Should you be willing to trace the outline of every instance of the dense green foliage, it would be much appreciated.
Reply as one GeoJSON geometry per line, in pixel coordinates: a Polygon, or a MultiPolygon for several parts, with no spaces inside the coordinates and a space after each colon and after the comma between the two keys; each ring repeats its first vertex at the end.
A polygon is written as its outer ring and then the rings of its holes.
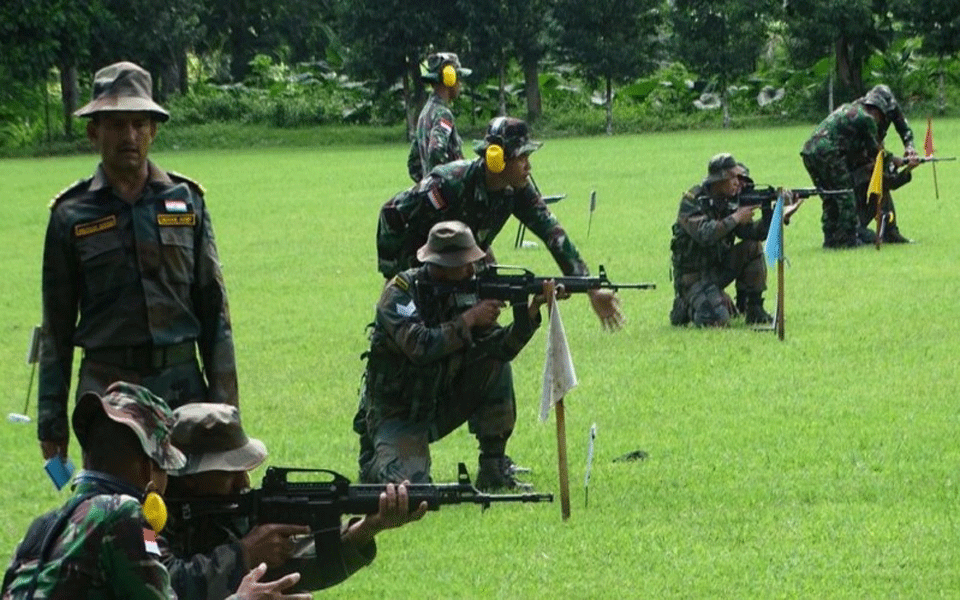
{"type": "MultiPolygon", "coordinates": [[[[913,598],[952,597],[960,587],[958,503],[960,499],[956,355],[960,323],[951,317],[956,311],[960,165],[937,164],[940,201],[935,201],[931,166],[918,167],[914,182],[895,193],[902,230],[918,244],[833,252],[820,249],[819,200],[810,198],[786,230],[786,340],[737,325],[729,330],[672,329],[666,322],[672,296],[668,275],[670,230],[682,192],[703,177],[711,154],[731,150],[762,184],[810,186],[797,153],[814,125],[553,140],[532,156],[534,173],[544,193],[567,193],[553,208],[592,268],[603,263],[614,281],[656,281],[656,291],[621,293],[628,323],[619,334],[605,334],[582,296],[565,301],[561,308],[580,383],[565,399],[573,518],[563,523],[558,505],[498,505],[482,513],[474,507],[448,507],[407,528],[382,534],[376,563],[327,593],[349,598],[913,598]],[[587,507],[583,487],[588,430],[594,422],[599,428],[587,507]],[[639,448],[650,454],[644,462],[616,462],[612,459],[639,448]],[[596,189],[597,205],[588,234],[588,195],[596,189]]],[[[378,206],[407,184],[405,143],[387,145],[158,152],[157,163],[195,177],[206,186],[230,297],[245,427],[270,449],[269,464],[331,468],[355,478],[357,441],[350,429],[366,340],[364,333],[382,284],[375,266],[373,237],[378,206]]],[[[3,285],[0,289],[0,380],[5,381],[4,413],[22,411],[31,368],[23,363],[30,330],[39,317],[40,256],[50,196],[94,169],[96,157],[88,156],[0,161],[3,285]]],[[[0,565],[7,559],[33,516],[62,502],[42,470],[34,426],[1,422],[0,565]]],[[[514,364],[519,409],[518,428],[508,448],[540,491],[558,492],[555,425],[536,421],[545,336],[541,330],[514,364]]],[[[439,481],[453,479],[459,460],[476,472],[476,443],[464,428],[434,446],[433,471],[439,481]]],[[[515,224],[511,221],[495,244],[499,260],[551,275],[557,268],[544,249],[512,249],[515,224]]],[[[940,152],[955,155],[960,120],[940,119],[933,122],[940,152]]],[[[919,137],[923,135],[923,114],[909,113],[919,137]]],[[[179,135],[163,125],[161,141],[179,135]]],[[[312,136],[314,129],[283,132],[312,136]]]]}

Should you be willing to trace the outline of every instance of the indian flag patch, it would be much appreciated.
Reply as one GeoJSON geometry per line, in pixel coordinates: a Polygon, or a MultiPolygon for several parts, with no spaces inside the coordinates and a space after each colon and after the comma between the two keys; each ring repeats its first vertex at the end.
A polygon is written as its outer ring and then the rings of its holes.
{"type": "Polygon", "coordinates": [[[181,199],[176,199],[172,200],[165,200],[165,208],[166,212],[173,213],[185,213],[188,209],[186,201],[181,199]]]}
{"type": "Polygon", "coordinates": [[[143,534],[145,550],[148,554],[159,556],[160,552],[155,533],[152,529],[144,527],[143,530],[143,534]]]}

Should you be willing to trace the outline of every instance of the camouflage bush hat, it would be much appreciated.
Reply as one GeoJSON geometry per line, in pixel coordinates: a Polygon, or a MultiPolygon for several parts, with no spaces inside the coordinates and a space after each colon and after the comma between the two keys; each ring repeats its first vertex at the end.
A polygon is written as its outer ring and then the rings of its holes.
{"type": "Polygon", "coordinates": [[[434,225],[430,230],[427,242],[417,250],[417,258],[420,262],[445,267],[462,267],[479,260],[485,256],[485,252],[478,247],[472,232],[465,224],[459,221],[443,221],[434,225]]]}
{"type": "Polygon", "coordinates": [[[880,110],[883,114],[889,116],[895,112],[898,108],[897,102],[890,88],[887,85],[881,84],[873,87],[863,98],[864,103],[875,107],[880,110]]]}
{"type": "Polygon", "coordinates": [[[88,117],[101,112],[114,111],[150,113],[157,121],[164,122],[169,119],[169,113],[152,100],[152,78],[149,72],[132,62],[118,62],[103,68],[96,72],[93,83],[92,100],[74,112],[76,117],[88,117]]]}
{"type": "Polygon", "coordinates": [[[235,406],[218,403],[192,403],[180,407],[174,411],[174,422],[172,430],[172,443],[185,453],[187,458],[186,465],[170,473],[179,476],[211,471],[248,471],[260,465],[267,457],[266,447],[260,440],[249,438],[242,428],[239,411],[235,406]]]}
{"type": "Polygon", "coordinates": [[[704,182],[707,185],[727,179],[731,176],[731,170],[741,164],[729,153],[719,153],[712,157],[708,163],[708,175],[704,182]]]}
{"type": "Polygon", "coordinates": [[[515,158],[522,155],[531,153],[542,146],[542,142],[530,140],[530,133],[527,123],[520,119],[509,117],[496,117],[489,122],[483,141],[479,140],[474,143],[474,149],[476,153],[482,156],[491,144],[497,144],[504,148],[504,158],[515,158]]]}
{"type": "Polygon", "coordinates": [[[166,402],[143,387],[125,382],[115,382],[109,386],[103,396],[93,392],[85,392],[78,401],[72,417],[73,429],[82,448],[86,448],[88,430],[101,410],[112,420],[129,426],[139,438],[144,452],[164,470],[178,469],[186,464],[186,459],[182,452],[171,444],[171,430],[173,423],[173,414],[166,402]]]}
{"type": "Polygon", "coordinates": [[[472,70],[461,66],[458,56],[454,53],[445,52],[430,54],[421,66],[421,80],[425,82],[435,83],[439,83],[443,80],[442,73],[444,67],[450,65],[454,67],[458,78],[466,77],[472,74],[472,70]]]}

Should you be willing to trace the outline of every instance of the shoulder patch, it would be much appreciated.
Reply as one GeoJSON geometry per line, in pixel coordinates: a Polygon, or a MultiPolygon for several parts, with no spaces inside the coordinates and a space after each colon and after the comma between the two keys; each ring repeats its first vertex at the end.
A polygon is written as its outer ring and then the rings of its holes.
{"type": "Polygon", "coordinates": [[[176,181],[180,182],[184,182],[198,190],[201,195],[205,195],[206,191],[204,187],[198,182],[184,175],[177,172],[171,171],[167,171],[169,176],[176,181]]]}
{"type": "Polygon", "coordinates": [[[92,178],[78,180],[69,186],[60,191],[55,197],[51,199],[47,207],[52,210],[59,202],[69,197],[72,193],[90,182],[92,178]]]}
{"type": "Polygon", "coordinates": [[[409,292],[409,283],[398,275],[391,280],[390,285],[393,285],[399,288],[405,292],[409,292]]]}

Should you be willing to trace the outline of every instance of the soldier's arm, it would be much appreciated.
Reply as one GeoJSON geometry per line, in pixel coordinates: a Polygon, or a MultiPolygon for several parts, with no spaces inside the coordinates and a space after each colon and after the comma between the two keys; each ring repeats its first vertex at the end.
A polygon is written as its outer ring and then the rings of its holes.
{"type": "Polygon", "coordinates": [[[215,241],[213,228],[209,213],[201,196],[195,202],[198,212],[198,218],[195,254],[196,273],[192,299],[200,322],[201,331],[198,346],[209,388],[208,401],[224,403],[238,406],[237,374],[227,294],[215,241]]]}
{"type": "Polygon", "coordinates": [[[462,315],[433,327],[427,325],[423,320],[413,295],[412,284],[399,276],[393,278],[384,289],[377,307],[376,320],[390,339],[411,362],[420,365],[436,361],[473,343],[471,331],[462,315]]]}
{"type": "Polygon", "coordinates": [[[462,158],[462,152],[459,156],[453,157],[449,156],[448,150],[451,137],[454,133],[454,122],[452,112],[444,106],[439,106],[433,115],[428,141],[428,164],[423,165],[423,171],[427,173],[435,166],[457,159],[462,158]]]}
{"type": "Polygon", "coordinates": [[[699,246],[709,246],[715,244],[731,233],[739,225],[733,213],[721,219],[714,219],[709,216],[701,209],[697,200],[689,195],[685,195],[680,206],[677,223],[699,246]]]}
{"type": "Polygon", "coordinates": [[[412,180],[416,183],[422,179],[424,175],[423,166],[419,152],[418,144],[416,138],[411,143],[407,161],[408,173],[412,180]]]}
{"type": "Polygon", "coordinates": [[[570,239],[556,217],[551,212],[532,183],[528,183],[527,187],[523,190],[518,191],[519,196],[514,205],[514,216],[545,244],[563,274],[569,276],[584,276],[589,275],[589,270],[576,247],[570,239]]]}
{"type": "Polygon", "coordinates": [[[237,589],[243,577],[248,571],[244,563],[239,542],[226,543],[216,547],[209,553],[183,557],[174,556],[163,536],[158,539],[161,552],[161,560],[169,572],[172,586],[179,598],[225,598],[237,589]]]}
{"type": "Polygon", "coordinates": [[[148,548],[145,538],[145,528],[149,527],[143,522],[139,502],[132,498],[127,497],[116,510],[107,513],[104,534],[98,549],[99,564],[104,572],[106,584],[112,590],[112,597],[139,600],[165,600],[175,597],[167,570],[160,561],[159,554],[148,548]]]}
{"type": "MultiPolygon", "coordinates": [[[[66,455],[66,445],[69,438],[68,399],[74,351],[73,339],[78,315],[79,281],[79,263],[71,240],[72,232],[68,223],[63,220],[57,212],[53,212],[47,229],[43,254],[42,281],[42,325],[40,343],[38,395],[38,437],[41,441],[61,446],[60,453],[66,455]]],[[[54,453],[44,448],[45,459],[54,453]]]]}
{"type": "Polygon", "coordinates": [[[909,153],[912,149],[915,153],[914,142],[914,134],[905,116],[899,106],[891,119],[891,120],[903,143],[905,151],[909,153]]]}

